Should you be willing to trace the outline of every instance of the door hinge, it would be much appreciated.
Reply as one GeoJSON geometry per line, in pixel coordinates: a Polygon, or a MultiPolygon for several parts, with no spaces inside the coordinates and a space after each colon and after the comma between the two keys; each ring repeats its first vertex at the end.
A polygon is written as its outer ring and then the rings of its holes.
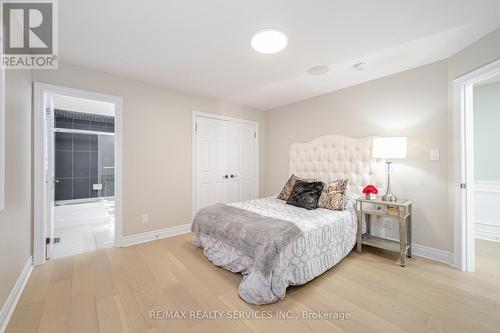
{"type": "Polygon", "coordinates": [[[461,183],[460,186],[461,189],[467,189],[467,184],[465,183],[461,183]]]}
{"type": "Polygon", "coordinates": [[[48,117],[51,113],[51,109],[50,108],[46,108],[46,114],[48,117]]]}
{"type": "Polygon", "coordinates": [[[254,138],[256,138],[256,132],[254,132],[254,138]]]}
{"type": "Polygon", "coordinates": [[[199,131],[198,130],[198,125],[199,124],[195,123],[195,132],[199,131]]]}
{"type": "Polygon", "coordinates": [[[49,255],[48,251],[48,247],[51,241],[52,240],[48,237],[46,238],[45,239],[45,246],[46,244],[45,251],[45,260],[49,260],[50,259],[48,253],[49,255]]]}

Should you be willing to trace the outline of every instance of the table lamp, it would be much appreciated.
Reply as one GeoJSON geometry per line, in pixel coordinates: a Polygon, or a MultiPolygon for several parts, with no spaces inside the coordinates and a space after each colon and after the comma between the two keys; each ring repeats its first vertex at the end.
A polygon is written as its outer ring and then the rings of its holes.
{"type": "Polygon", "coordinates": [[[393,159],[406,159],[407,137],[378,137],[373,139],[372,146],[372,157],[378,159],[385,159],[387,164],[387,189],[385,194],[382,198],[383,201],[396,202],[398,198],[392,193],[391,188],[390,176],[391,170],[391,164],[393,159]]]}

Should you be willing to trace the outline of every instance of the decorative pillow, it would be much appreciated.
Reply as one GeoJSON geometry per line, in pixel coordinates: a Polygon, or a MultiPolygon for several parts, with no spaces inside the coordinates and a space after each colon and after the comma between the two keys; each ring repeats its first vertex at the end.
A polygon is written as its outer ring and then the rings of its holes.
{"type": "Polygon", "coordinates": [[[277,198],[281,200],[287,201],[294,186],[297,181],[300,180],[310,182],[315,181],[317,180],[309,179],[305,179],[297,176],[293,174],[289,179],[281,191],[277,198]]]}
{"type": "Polygon", "coordinates": [[[289,197],[286,203],[291,205],[304,208],[310,210],[316,209],[320,197],[325,183],[317,181],[311,182],[301,180],[297,180],[294,185],[289,197]]]}
{"type": "Polygon", "coordinates": [[[347,209],[355,209],[356,205],[356,200],[362,196],[359,194],[347,191],[346,191],[344,195],[344,210],[347,209]]]}
{"type": "Polygon", "coordinates": [[[335,181],[327,184],[324,187],[318,202],[318,208],[323,208],[331,210],[344,210],[344,197],[348,183],[348,179],[339,179],[335,181]]]}

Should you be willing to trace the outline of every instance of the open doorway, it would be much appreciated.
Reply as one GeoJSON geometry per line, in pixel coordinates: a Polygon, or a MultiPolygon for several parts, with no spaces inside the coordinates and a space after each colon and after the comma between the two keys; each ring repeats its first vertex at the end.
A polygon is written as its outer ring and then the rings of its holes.
{"type": "Polygon", "coordinates": [[[120,245],[121,233],[121,98],[57,86],[35,83],[35,176],[35,205],[34,242],[35,266],[48,260],[120,245]]]}
{"type": "Polygon", "coordinates": [[[476,271],[480,272],[489,269],[493,263],[500,263],[500,211],[497,207],[500,207],[500,129],[500,74],[477,82],[473,86],[473,112],[474,166],[475,187],[474,196],[475,240],[475,253],[476,271]]]}
{"type": "Polygon", "coordinates": [[[500,216],[498,208],[500,204],[500,155],[497,148],[500,143],[500,132],[498,128],[500,121],[500,61],[496,61],[464,76],[454,81],[454,91],[455,103],[453,116],[454,120],[454,193],[455,251],[456,267],[464,271],[472,272],[492,267],[492,263],[500,263],[500,216]]]}
{"type": "Polygon", "coordinates": [[[49,141],[48,149],[54,149],[47,156],[54,156],[54,233],[52,258],[57,258],[95,250],[114,245],[114,197],[115,163],[114,148],[115,120],[114,105],[110,103],[51,94],[53,101],[53,109],[49,108],[53,115],[47,115],[47,119],[51,121],[50,127],[53,132],[54,145],[49,141]]]}

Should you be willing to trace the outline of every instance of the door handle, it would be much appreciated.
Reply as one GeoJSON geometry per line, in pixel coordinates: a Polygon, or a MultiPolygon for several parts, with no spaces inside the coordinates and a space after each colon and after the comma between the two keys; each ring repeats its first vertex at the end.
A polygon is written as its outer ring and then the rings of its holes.
{"type": "Polygon", "coordinates": [[[54,179],[53,182],[57,184],[61,182],[57,179],[54,179]]]}
{"type": "Polygon", "coordinates": [[[230,176],[227,175],[224,175],[223,178],[226,179],[230,176]]]}
{"type": "Polygon", "coordinates": [[[230,176],[231,178],[235,178],[237,176],[232,174],[230,176]]]}

